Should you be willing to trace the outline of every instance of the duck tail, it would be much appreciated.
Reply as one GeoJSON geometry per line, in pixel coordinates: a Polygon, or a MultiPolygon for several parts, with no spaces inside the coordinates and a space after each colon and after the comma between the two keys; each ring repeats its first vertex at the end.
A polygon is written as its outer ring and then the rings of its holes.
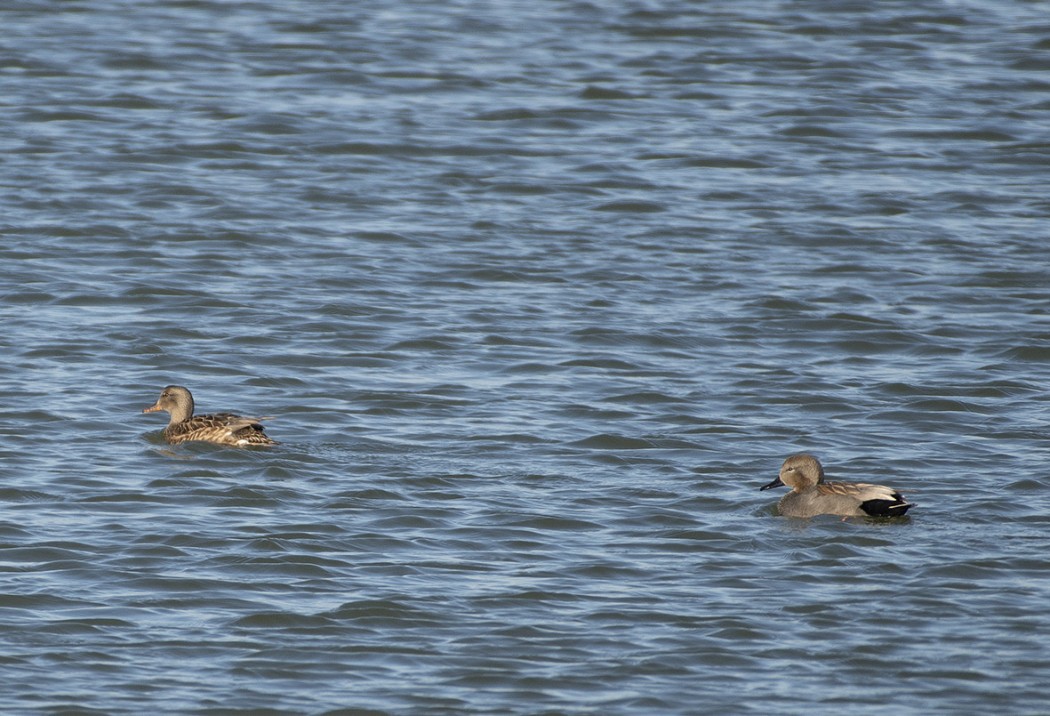
{"type": "Polygon", "coordinates": [[[914,505],[906,502],[901,499],[894,500],[876,499],[872,499],[864,502],[860,505],[861,509],[870,516],[881,517],[897,517],[902,516],[914,505]]]}

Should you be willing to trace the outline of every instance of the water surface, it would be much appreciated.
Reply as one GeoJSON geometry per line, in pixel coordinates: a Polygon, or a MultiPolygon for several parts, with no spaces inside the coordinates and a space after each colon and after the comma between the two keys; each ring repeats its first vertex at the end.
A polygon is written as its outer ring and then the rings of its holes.
{"type": "Polygon", "coordinates": [[[1050,344],[1046,177],[1050,51],[1042,7],[1018,2],[808,3],[470,3],[181,2],[159,5],[112,1],[85,4],[18,2],[0,8],[0,181],[0,477],[0,707],[6,713],[581,713],[1032,714],[1046,711],[1049,506],[1046,437],[1050,344]],[[833,478],[891,483],[919,505],[903,521],[777,518],[766,485],[787,453],[814,450],[833,478]],[[270,451],[162,443],[162,416],[139,414],[171,382],[191,387],[200,410],[269,415],[270,451]]]}

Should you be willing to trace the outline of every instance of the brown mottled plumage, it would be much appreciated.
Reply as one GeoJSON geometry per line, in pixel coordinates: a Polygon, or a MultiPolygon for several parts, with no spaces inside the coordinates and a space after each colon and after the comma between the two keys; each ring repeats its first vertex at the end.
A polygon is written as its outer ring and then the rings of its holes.
{"type": "Polygon", "coordinates": [[[175,444],[190,441],[204,441],[227,445],[241,446],[256,445],[272,445],[277,443],[264,434],[259,418],[247,417],[226,413],[193,416],[194,402],[190,391],[184,387],[171,385],[164,388],[157,402],[153,405],[144,409],[143,413],[165,411],[170,413],[170,421],[164,430],[165,439],[171,444],[175,444]]]}
{"type": "Polygon", "coordinates": [[[833,514],[845,517],[862,516],[894,517],[904,515],[912,505],[906,502],[900,492],[888,486],[860,483],[825,482],[823,469],[816,457],[805,453],[790,456],[785,460],[777,478],[759,490],[765,490],[781,486],[791,487],[791,491],[778,502],[778,510],[781,515],[795,517],[810,517],[822,514],[833,514]]]}

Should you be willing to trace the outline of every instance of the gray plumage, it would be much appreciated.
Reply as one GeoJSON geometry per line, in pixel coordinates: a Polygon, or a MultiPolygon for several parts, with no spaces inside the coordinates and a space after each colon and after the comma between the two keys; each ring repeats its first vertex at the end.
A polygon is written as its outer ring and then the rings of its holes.
{"type": "Polygon", "coordinates": [[[784,516],[806,518],[824,514],[840,515],[844,517],[859,516],[877,516],[894,517],[904,515],[913,505],[907,502],[898,490],[882,485],[859,483],[825,482],[822,464],[812,455],[803,453],[788,457],[783,464],[777,478],[759,490],[765,490],[785,485],[792,490],[778,502],[778,513],[784,516]]]}

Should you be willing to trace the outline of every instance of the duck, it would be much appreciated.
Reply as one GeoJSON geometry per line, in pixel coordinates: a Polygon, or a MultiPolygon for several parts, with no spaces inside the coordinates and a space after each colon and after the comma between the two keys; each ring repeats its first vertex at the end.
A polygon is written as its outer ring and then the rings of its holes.
{"type": "Polygon", "coordinates": [[[183,386],[171,385],[164,387],[156,403],[143,409],[143,413],[165,411],[170,414],[170,420],[163,433],[169,445],[192,441],[203,441],[225,445],[238,446],[273,445],[277,443],[265,434],[260,418],[240,416],[228,413],[222,413],[194,416],[194,402],[191,392],[183,386]]]}
{"type": "Polygon", "coordinates": [[[902,516],[914,505],[907,502],[898,490],[882,485],[862,483],[826,482],[823,467],[816,457],[806,452],[789,456],[784,462],[776,479],[759,489],[762,491],[783,486],[791,487],[791,492],[781,498],[777,506],[779,514],[783,516],[806,518],[824,514],[840,515],[844,519],[855,516],[892,517],[902,516]]]}

